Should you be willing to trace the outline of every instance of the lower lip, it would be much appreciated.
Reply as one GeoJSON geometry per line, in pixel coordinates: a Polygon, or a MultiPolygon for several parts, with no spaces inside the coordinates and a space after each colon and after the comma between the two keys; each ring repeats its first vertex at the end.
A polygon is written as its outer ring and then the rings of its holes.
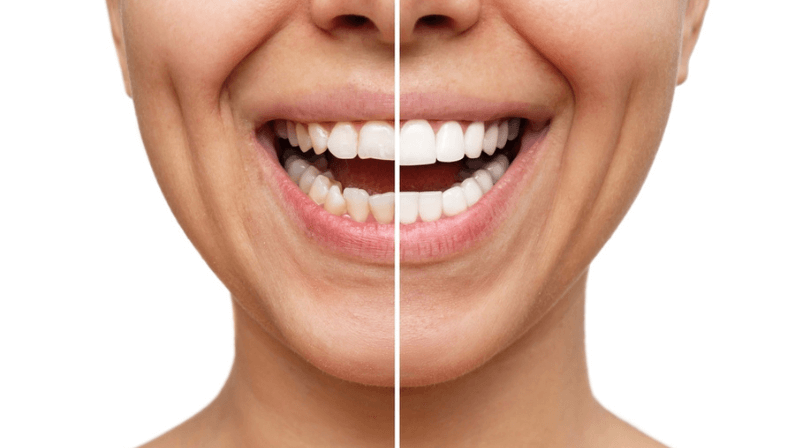
{"type": "MultiPolygon", "coordinates": [[[[521,148],[516,158],[498,183],[472,207],[462,214],[432,222],[420,222],[400,226],[400,262],[413,263],[437,261],[472,247],[492,234],[507,217],[512,194],[522,179],[533,171],[535,156],[540,150],[547,130],[533,136],[527,133],[522,137],[521,148]]],[[[256,147],[260,148],[260,160],[267,172],[274,174],[264,177],[273,190],[279,193],[293,222],[311,239],[334,252],[364,261],[381,264],[394,263],[394,224],[361,223],[329,213],[313,201],[289,178],[279,162],[271,139],[261,140],[252,134],[256,147]]]]}

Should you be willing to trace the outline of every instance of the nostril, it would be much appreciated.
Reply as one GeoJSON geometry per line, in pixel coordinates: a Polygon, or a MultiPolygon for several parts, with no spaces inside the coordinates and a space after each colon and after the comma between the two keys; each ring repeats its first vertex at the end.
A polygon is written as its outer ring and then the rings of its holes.
{"type": "Polygon", "coordinates": [[[349,14],[339,16],[335,19],[338,23],[338,25],[345,28],[360,29],[371,27],[375,27],[371,20],[364,16],[358,15],[349,14]]]}
{"type": "Polygon", "coordinates": [[[445,27],[451,24],[452,20],[448,17],[444,15],[435,14],[433,15],[427,15],[420,18],[417,22],[416,26],[419,27],[438,28],[445,27]]]}

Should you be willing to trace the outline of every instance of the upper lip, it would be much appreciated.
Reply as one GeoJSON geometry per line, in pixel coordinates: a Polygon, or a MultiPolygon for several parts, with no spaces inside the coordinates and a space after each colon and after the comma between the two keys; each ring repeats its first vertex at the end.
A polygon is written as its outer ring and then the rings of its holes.
{"type": "MultiPolygon", "coordinates": [[[[393,122],[395,116],[394,95],[390,93],[363,90],[350,87],[344,87],[336,90],[314,92],[298,96],[292,102],[260,106],[251,112],[252,121],[259,127],[266,122],[276,119],[286,119],[304,123],[351,121],[355,122],[379,120],[393,122]]],[[[496,101],[448,93],[402,92],[400,96],[400,120],[418,119],[437,120],[485,121],[509,117],[520,117],[535,121],[545,121],[552,117],[553,112],[550,106],[518,101],[496,101]]]]}

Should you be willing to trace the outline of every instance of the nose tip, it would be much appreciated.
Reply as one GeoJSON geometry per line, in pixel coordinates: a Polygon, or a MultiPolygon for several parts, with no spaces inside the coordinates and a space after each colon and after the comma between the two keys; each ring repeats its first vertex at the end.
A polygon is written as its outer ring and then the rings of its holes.
{"type": "Polygon", "coordinates": [[[400,0],[400,35],[401,44],[408,44],[416,41],[424,36],[454,36],[462,33],[474,26],[480,18],[481,4],[480,0],[400,0]]]}
{"type": "Polygon", "coordinates": [[[394,35],[395,31],[394,0],[313,0],[310,7],[311,18],[318,27],[332,34],[343,35],[373,36],[378,40],[385,43],[394,43],[394,35]]]}

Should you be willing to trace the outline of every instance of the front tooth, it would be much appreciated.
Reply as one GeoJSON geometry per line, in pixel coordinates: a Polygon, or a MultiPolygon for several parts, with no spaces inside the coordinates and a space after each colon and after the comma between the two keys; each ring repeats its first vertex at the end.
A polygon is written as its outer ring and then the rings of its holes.
{"type": "Polygon", "coordinates": [[[504,120],[499,123],[498,131],[497,148],[502,149],[506,144],[508,140],[509,129],[507,120],[504,120]]]}
{"type": "Polygon", "coordinates": [[[436,162],[436,157],[435,136],[431,125],[425,120],[408,120],[402,127],[400,133],[400,164],[403,166],[428,165],[436,162]]]}
{"type": "Polygon", "coordinates": [[[467,204],[463,189],[459,186],[454,186],[442,193],[442,205],[443,213],[447,216],[454,216],[461,213],[467,209],[467,204]]]}
{"type": "Polygon", "coordinates": [[[307,195],[317,204],[322,205],[325,201],[330,189],[331,181],[326,177],[320,174],[314,180],[307,195]]]}
{"type": "Polygon", "coordinates": [[[343,194],[346,204],[347,211],[353,220],[360,222],[364,222],[367,218],[370,212],[369,203],[369,194],[364,190],[350,187],[344,189],[343,194]]]}
{"type": "Polygon", "coordinates": [[[304,193],[308,193],[317,176],[320,174],[319,170],[315,167],[310,165],[304,172],[299,179],[298,183],[299,187],[304,193]]]}
{"type": "Polygon", "coordinates": [[[328,150],[336,157],[340,159],[352,159],[356,157],[357,153],[357,142],[358,138],[357,133],[353,125],[348,122],[338,122],[334,127],[331,132],[328,139],[328,150]]]}
{"type": "Polygon", "coordinates": [[[433,191],[429,192],[420,192],[418,201],[419,215],[423,221],[428,222],[438,220],[442,214],[442,192],[438,191],[433,191]]]}
{"type": "Polygon", "coordinates": [[[481,189],[484,195],[493,187],[494,182],[492,176],[489,172],[484,169],[480,169],[473,174],[472,178],[477,182],[481,189]]]}
{"type": "Polygon", "coordinates": [[[464,134],[460,124],[454,121],[443,123],[436,135],[436,159],[440,162],[454,162],[463,159],[465,154],[464,143],[464,134]]]}
{"type": "Polygon", "coordinates": [[[419,192],[400,192],[400,224],[410,224],[416,222],[419,212],[419,192]]]}
{"type": "Polygon", "coordinates": [[[282,139],[287,139],[288,137],[287,124],[284,120],[276,120],[274,124],[274,129],[275,133],[278,137],[282,139]]]}
{"type": "Polygon", "coordinates": [[[298,146],[298,140],[296,132],[296,126],[295,122],[289,121],[287,121],[288,140],[291,146],[296,147],[298,146]]]}
{"type": "Polygon", "coordinates": [[[468,126],[465,134],[464,135],[464,143],[465,155],[469,158],[474,159],[480,157],[482,152],[485,130],[483,122],[473,122],[468,126]]]}
{"type": "Polygon", "coordinates": [[[311,139],[307,131],[305,126],[301,123],[296,123],[295,127],[296,129],[296,135],[298,142],[298,144],[302,152],[306,152],[312,148],[312,144],[311,139]]]}
{"type": "Polygon", "coordinates": [[[388,123],[379,121],[365,123],[359,133],[358,156],[363,159],[394,160],[395,156],[394,137],[394,127],[388,123]]]}
{"type": "Polygon", "coordinates": [[[463,191],[466,201],[467,206],[471,207],[482,197],[483,193],[482,189],[475,179],[469,178],[462,182],[461,187],[463,191]]]}
{"type": "Polygon", "coordinates": [[[287,170],[288,176],[292,180],[297,183],[304,172],[310,165],[307,161],[301,158],[296,156],[292,156],[285,162],[285,166],[287,170]]]}
{"type": "Polygon", "coordinates": [[[382,194],[378,194],[370,196],[369,201],[370,210],[377,222],[384,224],[392,222],[394,219],[395,192],[389,192],[382,194]]]}
{"type": "Polygon", "coordinates": [[[488,155],[493,155],[496,149],[497,145],[499,131],[499,127],[497,122],[493,122],[488,128],[485,132],[483,141],[482,146],[483,151],[488,155]]]}
{"type": "Polygon", "coordinates": [[[311,123],[308,127],[308,132],[311,139],[312,146],[317,154],[321,154],[327,149],[328,137],[328,132],[320,125],[316,123],[311,123]]]}
{"type": "Polygon", "coordinates": [[[518,137],[520,129],[521,123],[521,118],[511,118],[508,123],[508,140],[511,141],[518,137]]]}
{"type": "Polygon", "coordinates": [[[338,185],[334,184],[330,188],[325,200],[324,207],[327,211],[335,215],[339,216],[345,213],[347,208],[345,200],[338,185]]]}

